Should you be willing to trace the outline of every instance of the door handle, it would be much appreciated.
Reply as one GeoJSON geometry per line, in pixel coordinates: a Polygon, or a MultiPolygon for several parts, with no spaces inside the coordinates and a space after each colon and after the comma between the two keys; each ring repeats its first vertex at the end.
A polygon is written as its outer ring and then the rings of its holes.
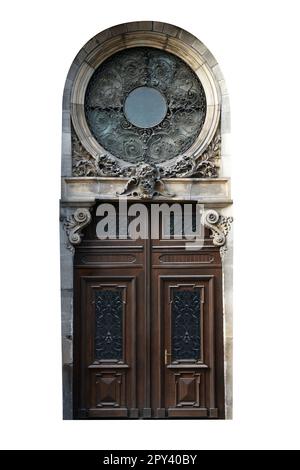
{"type": "Polygon", "coordinates": [[[168,363],[168,356],[171,356],[171,353],[168,353],[167,349],[165,349],[165,365],[169,364],[168,363]]]}

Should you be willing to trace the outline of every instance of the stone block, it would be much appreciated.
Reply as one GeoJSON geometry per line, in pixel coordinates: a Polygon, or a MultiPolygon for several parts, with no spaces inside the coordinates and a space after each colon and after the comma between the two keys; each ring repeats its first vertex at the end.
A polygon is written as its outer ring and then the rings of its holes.
{"type": "Polygon", "coordinates": [[[72,337],[71,335],[67,335],[62,337],[62,361],[64,365],[67,364],[72,364],[73,360],[73,344],[72,337]]]}
{"type": "Polygon", "coordinates": [[[115,36],[123,34],[127,32],[127,25],[125,24],[122,24],[114,26],[108,29],[110,30],[112,36],[115,36]]]}
{"type": "Polygon", "coordinates": [[[189,45],[193,45],[197,39],[197,38],[190,33],[184,30],[180,30],[178,34],[178,38],[182,40],[184,42],[189,45]]]}
{"type": "Polygon", "coordinates": [[[62,321],[65,322],[72,321],[73,319],[73,291],[70,289],[63,289],[61,292],[61,309],[62,321]]]}
{"type": "Polygon", "coordinates": [[[153,22],[149,21],[142,21],[138,22],[133,22],[127,23],[127,29],[129,32],[132,31],[136,31],[138,30],[143,31],[147,31],[152,30],[153,26],[153,22]]]}
{"type": "Polygon", "coordinates": [[[69,320],[67,321],[62,321],[61,326],[61,330],[62,336],[68,337],[72,337],[73,335],[73,322],[69,320]]]}
{"type": "Polygon", "coordinates": [[[153,22],[153,31],[162,32],[164,27],[164,23],[160,22],[153,22]]]}
{"type": "MultiPolygon", "coordinates": [[[[96,41],[96,36],[95,36],[84,45],[84,48],[87,53],[88,54],[96,48],[99,44],[97,40],[96,41]]],[[[111,37],[111,32],[110,35],[111,37]]]]}
{"type": "Polygon", "coordinates": [[[69,70],[67,77],[71,82],[73,82],[78,72],[80,65],[77,63],[73,62],[69,70]]]}
{"type": "Polygon", "coordinates": [[[221,133],[229,133],[231,129],[230,114],[229,112],[221,112],[221,133]]]}
{"type": "Polygon", "coordinates": [[[217,65],[217,60],[215,58],[208,49],[206,49],[203,54],[203,56],[205,59],[207,63],[211,68],[217,65]]]}
{"type": "Polygon", "coordinates": [[[231,154],[231,134],[229,133],[223,133],[221,136],[221,155],[228,156],[231,154]]]}
{"type": "Polygon", "coordinates": [[[226,419],[232,419],[232,408],[233,402],[232,387],[233,382],[232,359],[233,352],[232,343],[232,338],[228,337],[225,340],[225,401],[226,419]]]}
{"type": "Polygon", "coordinates": [[[65,177],[71,177],[72,175],[72,156],[70,155],[62,155],[61,164],[61,175],[65,177]]]}
{"type": "Polygon", "coordinates": [[[222,98],[222,111],[226,113],[226,112],[229,113],[230,111],[230,104],[229,95],[227,94],[228,95],[223,95],[222,98]]]}
{"type": "Polygon", "coordinates": [[[70,112],[68,111],[63,111],[62,114],[62,132],[65,133],[70,133],[71,131],[71,121],[70,112]]]}
{"type": "Polygon", "coordinates": [[[207,49],[205,45],[198,39],[196,39],[192,45],[193,49],[194,49],[201,55],[205,54],[204,53],[207,49]]]}
{"type": "Polygon", "coordinates": [[[65,85],[63,95],[62,105],[63,111],[65,111],[69,112],[70,110],[71,95],[72,85],[72,81],[68,79],[67,79],[65,83],[65,85]]]}
{"type": "Polygon", "coordinates": [[[72,147],[71,132],[64,132],[62,133],[61,150],[62,156],[69,155],[71,155],[72,151],[72,147]]]}
{"type": "Polygon", "coordinates": [[[221,92],[221,94],[224,95],[228,94],[228,91],[227,86],[225,80],[221,80],[218,82],[221,92]]]}
{"type": "Polygon", "coordinates": [[[170,36],[176,37],[178,34],[180,30],[179,28],[170,24],[164,23],[163,30],[164,33],[170,36]]]}
{"type": "Polygon", "coordinates": [[[87,55],[87,52],[83,47],[76,56],[73,62],[74,63],[79,66],[80,66],[85,59],[87,55]]]}
{"type": "Polygon", "coordinates": [[[224,155],[223,154],[221,161],[221,172],[220,176],[223,177],[229,177],[232,171],[232,167],[231,160],[230,156],[224,155]]]}
{"type": "Polygon", "coordinates": [[[224,78],[221,70],[219,65],[218,64],[212,67],[212,71],[216,80],[219,81],[224,80],[224,78]]]}
{"type": "Polygon", "coordinates": [[[67,241],[67,237],[64,231],[61,230],[60,248],[61,252],[61,257],[60,255],[61,263],[61,289],[73,289],[73,255],[71,251],[66,247],[67,241]]]}
{"type": "Polygon", "coordinates": [[[110,38],[111,38],[111,33],[110,29],[106,29],[98,34],[93,38],[97,44],[101,44],[110,38]]]}
{"type": "Polygon", "coordinates": [[[71,364],[67,365],[65,365],[64,364],[62,373],[63,383],[63,419],[66,420],[72,420],[73,418],[73,407],[72,394],[73,372],[73,368],[71,364]]]}

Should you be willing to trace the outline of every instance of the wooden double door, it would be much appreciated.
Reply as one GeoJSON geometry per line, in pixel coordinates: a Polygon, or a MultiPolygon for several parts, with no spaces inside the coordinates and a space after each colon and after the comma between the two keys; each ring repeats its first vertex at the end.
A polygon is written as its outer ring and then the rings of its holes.
{"type": "Polygon", "coordinates": [[[82,244],[76,249],[74,269],[75,314],[74,323],[74,417],[78,419],[117,418],[224,418],[223,341],[222,310],[221,265],[219,251],[212,245],[207,232],[204,249],[187,251],[185,241],[156,239],[132,239],[98,240],[96,236],[97,216],[87,229],[82,244]]]}

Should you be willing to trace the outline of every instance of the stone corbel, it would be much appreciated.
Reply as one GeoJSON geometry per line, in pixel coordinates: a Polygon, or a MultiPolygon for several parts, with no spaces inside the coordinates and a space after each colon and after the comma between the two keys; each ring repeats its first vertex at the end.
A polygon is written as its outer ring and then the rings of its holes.
{"type": "Polygon", "coordinates": [[[201,221],[203,225],[211,230],[211,235],[212,241],[214,245],[220,247],[220,252],[221,258],[223,261],[227,248],[226,243],[227,239],[227,235],[231,229],[231,225],[233,221],[233,217],[227,217],[220,215],[217,211],[213,210],[209,210],[204,212],[203,216],[201,221]]]}
{"type": "Polygon", "coordinates": [[[63,224],[64,229],[66,233],[68,241],[67,242],[67,248],[71,250],[73,254],[75,250],[74,245],[79,245],[83,236],[82,232],[83,228],[87,226],[91,221],[92,217],[89,209],[85,208],[78,208],[73,214],[66,218],[63,224]]]}

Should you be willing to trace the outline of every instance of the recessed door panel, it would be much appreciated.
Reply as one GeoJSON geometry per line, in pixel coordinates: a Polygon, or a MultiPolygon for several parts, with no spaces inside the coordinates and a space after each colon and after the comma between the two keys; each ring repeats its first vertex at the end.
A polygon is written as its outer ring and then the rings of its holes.
{"type": "Polygon", "coordinates": [[[81,340],[82,355],[81,366],[81,375],[84,379],[81,385],[81,398],[86,417],[128,417],[136,410],[136,276],[122,276],[116,277],[108,276],[81,277],[82,293],[82,307],[81,316],[83,336],[81,340]]]}

